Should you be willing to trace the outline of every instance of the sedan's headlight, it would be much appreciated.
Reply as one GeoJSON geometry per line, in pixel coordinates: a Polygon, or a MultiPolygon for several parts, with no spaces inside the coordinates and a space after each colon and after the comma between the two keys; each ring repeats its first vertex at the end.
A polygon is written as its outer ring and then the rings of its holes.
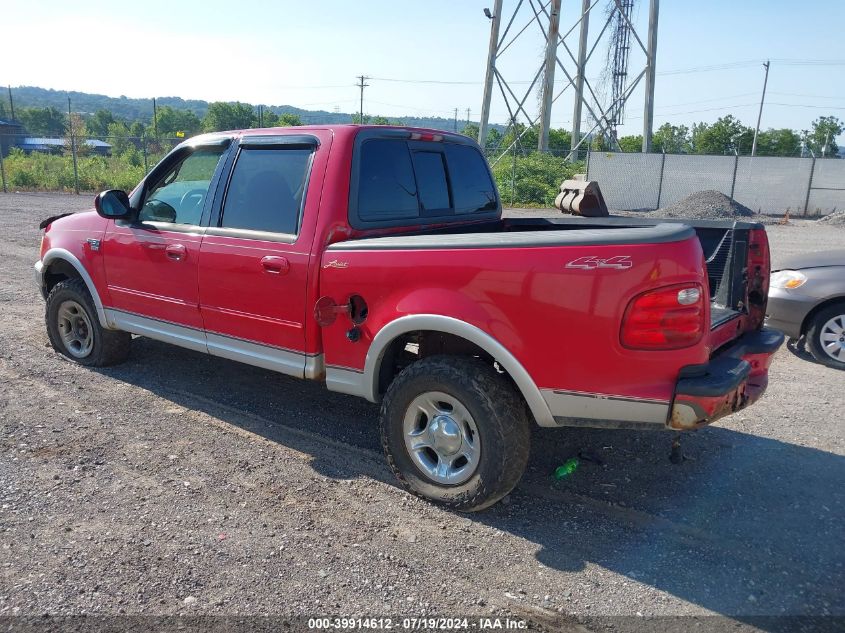
{"type": "Polygon", "coordinates": [[[799,271],[791,270],[781,270],[772,274],[770,280],[770,287],[781,289],[794,289],[800,287],[807,281],[807,277],[799,271]]]}

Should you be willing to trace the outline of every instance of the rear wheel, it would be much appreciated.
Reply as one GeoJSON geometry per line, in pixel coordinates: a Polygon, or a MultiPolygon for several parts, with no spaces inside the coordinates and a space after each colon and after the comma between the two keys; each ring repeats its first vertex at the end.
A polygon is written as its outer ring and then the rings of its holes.
{"type": "Polygon", "coordinates": [[[807,346],[816,360],[830,367],[841,369],[845,369],[845,303],[840,303],[828,307],[822,310],[815,315],[807,331],[807,346]]]}
{"type": "Polygon", "coordinates": [[[403,486],[412,493],[462,511],[476,511],[489,507],[513,489],[523,474],[529,454],[530,432],[524,404],[512,385],[490,365],[478,359],[448,356],[433,356],[416,362],[404,369],[391,384],[383,401],[380,418],[382,442],[389,465],[403,486]]]}
{"type": "Polygon", "coordinates": [[[105,366],[117,364],[124,361],[130,352],[131,335],[127,332],[108,330],[101,326],[90,294],[84,282],[80,279],[73,279],[60,282],[54,286],[47,298],[45,316],[48,335],[54,350],[85,366],[105,366]]]}

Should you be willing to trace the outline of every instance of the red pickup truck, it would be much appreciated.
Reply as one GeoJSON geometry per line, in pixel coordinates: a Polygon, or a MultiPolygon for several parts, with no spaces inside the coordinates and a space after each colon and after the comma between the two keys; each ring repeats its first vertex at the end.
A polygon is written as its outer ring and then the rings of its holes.
{"type": "Polygon", "coordinates": [[[460,510],[479,510],[496,502],[516,485],[528,460],[530,420],[544,427],[571,426],[691,430],[754,402],[766,388],[769,362],[784,338],[763,326],[769,275],[768,241],[762,225],[742,222],[680,222],[626,218],[502,219],[501,200],[479,146],[464,136],[423,129],[356,126],[321,126],[215,133],[189,139],[167,155],[131,193],[105,191],[95,198],[95,211],[46,220],[35,280],[46,301],[46,326],[54,349],[81,364],[100,367],[127,359],[133,333],[302,378],[324,381],[329,389],[381,403],[380,431],[389,465],[406,489],[460,510]]]}

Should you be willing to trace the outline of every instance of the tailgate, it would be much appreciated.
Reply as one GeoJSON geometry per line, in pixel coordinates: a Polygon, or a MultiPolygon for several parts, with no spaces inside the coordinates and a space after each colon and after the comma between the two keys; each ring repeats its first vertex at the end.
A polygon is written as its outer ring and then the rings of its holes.
{"type": "Polygon", "coordinates": [[[711,339],[714,349],[760,326],[765,313],[768,280],[770,269],[768,243],[763,225],[737,221],[726,227],[724,222],[692,222],[704,253],[710,291],[711,311],[711,339]]]}

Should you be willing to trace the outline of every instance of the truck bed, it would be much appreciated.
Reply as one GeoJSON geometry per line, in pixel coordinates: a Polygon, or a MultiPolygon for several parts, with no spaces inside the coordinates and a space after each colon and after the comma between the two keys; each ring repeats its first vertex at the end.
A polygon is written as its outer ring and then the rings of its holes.
{"type": "Polygon", "coordinates": [[[502,248],[525,248],[551,246],[572,246],[664,243],[686,239],[694,233],[700,242],[706,262],[711,302],[711,329],[715,330],[740,315],[741,304],[745,296],[743,280],[748,230],[764,228],[760,224],[746,221],[722,220],[686,220],[669,218],[606,217],[602,218],[558,217],[552,218],[504,218],[500,220],[459,224],[420,231],[413,231],[342,242],[343,250],[396,250],[442,248],[451,249],[502,248]]]}

